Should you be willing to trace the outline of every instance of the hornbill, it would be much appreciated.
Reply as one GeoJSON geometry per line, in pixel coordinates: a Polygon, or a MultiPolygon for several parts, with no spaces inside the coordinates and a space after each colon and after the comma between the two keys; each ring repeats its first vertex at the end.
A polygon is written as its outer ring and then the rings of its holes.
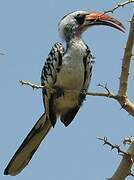
{"type": "Polygon", "coordinates": [[[6,168],[4,172],[5,175],[11,175],[13,176],[19,174],[25,167],[29,162],[42,141],[50,130],[51,128],[55,126],[58,116],[62,123],[67,127],[72,121],[76,115],[84,100],[89,86],[92,74],[92,56],[90,50],[83,40],[82,37],[82,33],[90,27],[97,25],[104,25],[113,27],[123,32],[125,29],[123,25],[117,20],[103,13],[93,12],[80,11],[76,11],[67,15],[62,18],[59,24],[59,32],[66,45],[65,50],[61,43],[56,43],[52,48],[46,60],[42,70],[41,79],[41,84],[44,86],[49,87],[42,90],[43,96],[43,100],[45,108],[45,111],[34,126],[23,142],[14,155],[6,168]]]}

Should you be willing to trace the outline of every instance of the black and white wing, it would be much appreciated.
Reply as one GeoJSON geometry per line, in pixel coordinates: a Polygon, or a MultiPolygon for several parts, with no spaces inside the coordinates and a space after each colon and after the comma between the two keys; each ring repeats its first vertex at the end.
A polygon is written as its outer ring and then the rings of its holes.
{"type": "Polygon", "coordinates": [[[88,88],[90,84],[92,75],[92,71],[93,61],[92,62],[93,58],[93,57],[89,48],[87,46],[87,53],[83,60],[84,66],[85,67],[84,76],[83,91],[87,92],[88,88]]]}
{"type": "MultiPolygon", "coordinates": [[[[46,60],[42,70],[41,79],[41,84],[51,88],[53,88],[56,82],[57,78],[57,74],[59,73],[62,63],[62,61],[64,53],[64,48],[62,44],[60,43],[56,43],[52,48],[49,54],[47,59],[46,60]]],[[[53,126],[53,128],[56,122],[56,114],[54,106],[53,107],[54,101],[54,93],[48,89],[43,89],[42,94],[43,92],[43,100],[46,112],[46,114],[50,120],[53,126]]]]}
{"type": "Polygon", "coordinates": [[[43,85],[48,84],[46,85],[53,86],[55,84],[57,76],[57,74],[60,70],[60,68],[62,64],[62,59],[64,52],[64,48],[62,44],[60,43],[55,43],[50,52],[47,59],[46,60],[42,70],[41,79],[42,86],[43,85]]]}

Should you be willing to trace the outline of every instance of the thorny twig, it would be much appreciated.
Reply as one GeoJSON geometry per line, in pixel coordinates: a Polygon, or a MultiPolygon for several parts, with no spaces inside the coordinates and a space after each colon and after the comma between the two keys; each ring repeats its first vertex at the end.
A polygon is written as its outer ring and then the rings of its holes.
{"type": "Polygon", "coordinates": [[[122,155],[128,155],[128,153],[124,152],[126,151],[121,150],[120,146],[116,144],[113,145],[113,144],[108,141],[107,137],[101,138],[99,137],[97,138],[103,142],[103,145],[107,145],[112,148],[111,149],[111,150],[116,149],[119,154],[122,155]]]}
{"type": "Polygon", "coordinates": [[[129,0],[122,3],[119,3],[112,9],[104,11],[104,14],[108,13],[112,13],[116,10],[121,7],[122,8],[126,5],[132,3],[134,3],[134,0],[129,0]]]}
{"type": "MultiPolygon", "coordinates": [[[[121,150],[119,145],[114,145],[108,141],[106,137],[102,138],[97,138],[102,141],[103,141],[104,146],[105,144],[111,147],[111,149],[115,149],[113,148],[117,149],[118,153],[122,155],[123,157],[117,169],[111,178],[107,178],[107,179],[112,180],[124,180],[127,176],[131,176],[134,177],[133,173],[131,173],[131,169],[134,161],[134,143],[133,139],[127,151],[125,152],[122,150],[121,150]]],[[[126,142],[129,138],[128,137],[124,139],[126,139],[126,142]]]]}
{"type": "Polygon", "coordinates": [[[112,94],[108,88],[107,86],[107,82],[105,85],[99,83],[98,86],[99,87],[105,88],[104,89],[108,92],[106,93],[110,96],[112,94]]]}
{"type": "Polygon", "coordinates": [[[134,177],[134,174],[130,172],[128,175],[129,176],[130,176],[134,177]]]}
{"type": "MultiPolygon", "coordinates": [[[[116,95],[110,92],[110,90],[106,87],[108,86],[102,86],[104,85],[100,84],[98,86],[102,87],[108,92],[106,93],[91,92],[88,92],[84,93],[86,92],[82,92],[80,93],[88,95],[93,96],[100,96],[107,97],[111,98],[116,99],[116,95]]],[[[48,89],[52,91],[56,90],[54,89],[49,86],[45,86],[34,84],[28,81],[21,80],[19,81],[21,84],[22,85],[30,86],[33,90],[35,89],[39,90],[37,89],[48,89]]],[[[72,90],[66,89],[65,92],[72,93],[73,92],[77,92],[77,90],[72,90]]]]}
{"type": "Polygon", "coordinates": [[[26,85],[32,87],[33,91],[35,89],[40,89],[47,88],[41,85],[37,85],[32,83],[28,81],[21,80],[19,81],[21,85],[26,85]]]}
{"type": "Polygon", "coordinates": [[[52,92],[56,90],[50,87],[51,86],[43,85],[45,86],[41,85],[37,85],[32,83],[28,81],[20,80],[19,83],[20,81],[21,85],[26,85],[32,87],[33,90],[38,89],[36,90],[41,89],[49,89],[50,92],[52,92]]]}

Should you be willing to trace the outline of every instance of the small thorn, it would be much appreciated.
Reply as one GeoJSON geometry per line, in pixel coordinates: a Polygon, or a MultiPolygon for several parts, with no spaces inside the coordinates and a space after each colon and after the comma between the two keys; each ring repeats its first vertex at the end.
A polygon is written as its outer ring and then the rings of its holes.
{"type": "Polygon", "coordinates": [[[126,22],[130,23],[133,21],[129,20],[126,22]]]}
{"type": "Polygon", "coordinates": [[[128,104],[126,102],[121,106],[120,110],[124,109],[124,107],[128,104]]]}
{"type": "Polygon", "coordinates": [[[22,80],[19,80],[21,87],[23,84],[22,80]]]}

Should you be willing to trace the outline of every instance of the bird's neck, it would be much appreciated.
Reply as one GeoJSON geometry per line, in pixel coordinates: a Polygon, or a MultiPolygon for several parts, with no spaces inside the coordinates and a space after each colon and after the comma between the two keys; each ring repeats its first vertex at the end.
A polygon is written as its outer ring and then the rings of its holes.
{"type": "Polygon", "coordinates": [[[71,38],[65,39],[67,44],[70,44],[72,42],[76,42],[83,41],[81,35],[77,35],[75,34],[72,36],[69,37],[71,38]]]}
{"type": "Polygon", "coordinates": [[[82,38],[77,36],[75,37],[71,39],[69,39],[71,40],[67,42],[67,49],[68,49],[76,51],[80,51],[84,53],[85,53],[85,51],[87,47],[84,42],[82,38]]]}

